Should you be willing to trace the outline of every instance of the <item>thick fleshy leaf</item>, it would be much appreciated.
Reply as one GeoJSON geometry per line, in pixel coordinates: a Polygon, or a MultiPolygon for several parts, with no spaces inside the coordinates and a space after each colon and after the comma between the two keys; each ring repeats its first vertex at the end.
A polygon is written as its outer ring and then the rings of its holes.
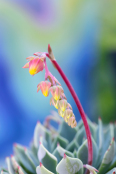
{"type": "Polygon", "coordinates": [[[39,147],[40,137],[42,136],[44,140],[48,141],[47,142],[47,147],[46,147],[50,152],[51,150],[51,137],[50,139],[51,135],[50,131],[45,128],[40,122],[38,122],[35,128],[34,135],[34,144],[37,149],[39,147]]]}
{"type": "Polygon", "coordinates": [[[52,143],[53,143],[52,147],[52,151],[56,148],[58,143],[61,145],[59,146],[63,146],[61,147],[66,148],[67,144],[68,146],[69,141],[65,138],[59,135],[57,135],[52,143]]]}
{"type": "Polygon", "coordinates": [[[70,152],[66,150],[59,145],[58,145],[56,149],[54,150],[53,155],[56,156],[57,160],[58,158],[58,164],[60,162],[64,155],[65,154],[70,157],[74,157],[73,153],[70,152]]]}
{"type": "Polygon", "coordinates": [[[116,167],[114,168],[105,174],[116,174],[116,167]]]}
{"type": "Polygon", "coordinates": [[[88,117],[87,120],[89,125],[90,131],[94,140],[96,141],[97,137],[97,127],[96,123],[92,123],[88,117]]]}
{"type": "Polygon", "coordinates": [[[99,168],[99,174],[103,174],[103,173],[107,172],[108,168],[109,168],[114,157],[115,151],[115,143],[114,138],[111,142],[111,143],[103,158],[102,162],[99,168]]]}
{"type": "Polygon", "coordinates": [[[60,126],[59,130],[59,134],[63,137],[66,138],[70,143],[72,141],[75,136],[77,131],[76,128],[71,128],[70,125],[69,127],[67,123],[63,121],[60,126]]]}
{"type": "Polygon", "coordinates": [[[38,166],[39,165],[39,161],[37,157],[35,156],[33,152],[27,149],[25,152],[26,155],[31,159],[32,159],[33,162],[35,166],[38,166]]]}
{"type": "Polygon", "coordinates": [[[77,131],[75,138],[78,144],[81,145],[84,137],[86,137],[86,135],[84,127],[83,127],[77,131]]]}
{"type": "Polygon", "coordinates": [[[83,174],[83,163],[81,162],[82,161],[76,158],[72,158],[65,155],[64,157],[57,166],[56,169],[56,170],[58,173],[59,174],[83,174]]]}
{"type": "Polygon", "coordinates": [[[97,169],[90,165],[87,164],[82,166],[84,167],[90,171],[90,174],[98,174],[95,172],[99,172],[97,169]]]}
{"type": "MultiPolygon", "coordinates": [[[[111,164],[110,169],[114,168],[115,166],[116,168],[116,147],[115,149],[115,153],[114,158],[111,164]]],[[[116,145],[115,144],[115,146],[116,146],[116,145]]]]}
{"type": "Polygon", "coordinates": [[[15,171],[15,173],[23,174],[27,174],[26,173],[20,165],[19,165],[14,156],[12,156],[11,159],[12,165],[15,171]]]}
{"type": "Polygon", "coordinates": [[[72,152],[73,154],[74,150],[78,150],[79,146],[76,140],[75,139],[71,141],[68,145],[66,149],[71,152],[72,152]]]}
{"type": "Polygon", "coordinates": [[[18,144],[14,146],[14,150],[15,154],[18,159],[18,160],[23,168],[28,172],[35,173],[36,167],[33,161],[27,153],[26,155],[26,148],[18,144]]]}
{"type": "Polygon", "coordinates": [[[36,173],[39,174],[55,174],[45,168],[41,163],[41,166],[38,166],[36,169],[36,173]]]}
{"type": "Polygon", "coordinates": [[[103,130],[103,126],[101,118],[99,118],[98,123],[97,137],[97,144],[99,149],[98,152],[98,157],[96,162],[95,167],[98,167],[101,163],[104,153],[103,154],[104,142],[104,137],[103,130]]]}
{"type": "Polygon", "coordinates": [[[42,144],[42,142],[39,147],[38,156],[39,160],[45,167],[46,168],[51,171],[51,172],[56,173],[57,158],[48,151],[42,144]]]}
{"type": "Polygon", "coordinates": [[[6,161],[8,168],[8,172],[11,174],[15,174],[15,171],[12,165],[11,159],[8,157],[7,156],[6,161]]]}
{"type": "Polygon", "coordinates": [[[105,141],[103,149],[103,153],[105,153],[105,152],[108,148],[111,141],[114,136],[114,127],[112,123],[110,123],[107,127],[104,132],[104,139],[105,141]]]}
{"type": "Polygon", "coordinates": [[[115,121],[114,128],[114,138],[116,142],[116,123],[115,121]]]}
{"type": "MultiPolygon", "coordinates": [[[[88,160],[88,144],[86,139],[84,142],[79,148],[77,152],[77,157],[85,164],[87,164],[88,160]]],[[[93,158],[94,156],[92,165],[95,166],[98,155],[98,149],[96,143],[92,137],[93,152],[93,158]]]]}
{"type": "Polygon", "coordinates": [[[81,118],[80,120],[77,124],[78,129],[81,129],[83,126],[83,122],[81,118]]]}

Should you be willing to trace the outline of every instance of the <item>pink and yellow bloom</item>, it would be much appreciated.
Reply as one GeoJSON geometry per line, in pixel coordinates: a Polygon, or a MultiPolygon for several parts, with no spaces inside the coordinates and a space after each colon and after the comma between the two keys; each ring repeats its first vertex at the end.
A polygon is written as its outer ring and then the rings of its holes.
{"type": "Polygon", "coordinates": [[[30,61],[29,64],[29,72],[31,75],[35,75],[36,74],[44,69],[44,62],[40,59],[34,59],[30,61]]]}
{"type": "Polygon", "coordinates": [[[68,125],[72,127],[73,128],[77,126],[77,122],[76,122],[74,114],[73,115],[73,116],[68,119],[68,125]]]}
{"type": "Polygon", "coordinates": [[[73,116],[73,111],[69,109],[68,109],[66,110],[65,110],[64,115],[64,119],[67,123],[68,121],[68,119],[73,116]]]}
{"type": "Polygon", "coordinates": [[[64,112],[66,109],[68,105],[67,100],[63,99],[61,100],[59,100],[59,108],[64,112]]]}
{"type": "Polygon", "coordinates": [[[44,63],[45,57],[44,56],[40,57],[36,56],[32,56],[25,58],[30,62],[28,62],[22,67],[25,68],[29,68],[29,73],[32,75],[34,75],[43,70],[45,66],[44,63]]]}
{"type": "Polygon", "coordinates": [[[59,106],[59,100],[55,100],[52,96],[50,100],[50,106],[52,104],[57,110],[59,106]]]}
{"type": "Polygon", "coordinates": [[[64,117],[64,111],[62,111],[59,107],[58,110],[58,114],[62,117],[64,117]]]}
{"type": "Polygon", "coordinates": [[[49,95],[49,88],[51,87],[51,83],[48,81],[44,81],[40,82],[37,86],[37,92],[41,89],[43,95],[46,97],[49,95]]]}
{"type": "Polygon", "coordinates": [[[55,100],[59,100],[61,98],[61,94],[64,92],[62,87],[58,85],[59,86],[54,86],[50,88],[51,93],[53,97],[55,100]]]}

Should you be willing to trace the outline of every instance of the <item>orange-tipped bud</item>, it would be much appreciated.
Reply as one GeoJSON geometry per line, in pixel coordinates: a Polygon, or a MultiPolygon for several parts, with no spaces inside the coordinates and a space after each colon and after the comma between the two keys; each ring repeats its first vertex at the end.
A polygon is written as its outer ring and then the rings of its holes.
{"type": "Polygon", "coordinates": [[[57,110],[59,105],[59,100],[55,100],[52,96],[50,100],[50,106],[52,104],[57,110]]]}
{"type": "Polygon", "coordinates": [[[40,82],[37,86],[37,92],[41,89],[43,95],[46,97],[49,95],[49,88],[51,87],[51,83],[48,81],[44,81],[40,82]]]}
{"type": "Polygon", "coordinates": [[[67,100],[63,99],[64,100],[59,100],[59,108],[64,112],[66,109],[68,105],[67,100]]]}
{"type": "Polygon", "coordinates": [[[61,94],[64,92],[62,87],[60,86],[54,86],[50,88],[51,93],[53,97],[55,100],[59,100],[61,98],[61,94]]]}
{"type": "Polygon", "coordinates": [[[36,74],[44,69],[44,62],[40,59],[34,59],[30,61],[29,64],[29,72],[31,75],[35,75],[36,74]]]}

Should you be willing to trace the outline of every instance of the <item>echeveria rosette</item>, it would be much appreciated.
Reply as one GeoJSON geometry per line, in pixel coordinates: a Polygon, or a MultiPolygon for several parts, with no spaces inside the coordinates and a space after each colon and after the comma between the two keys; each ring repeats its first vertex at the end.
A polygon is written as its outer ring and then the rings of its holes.
{"type": "Polygon", "coordinates": [[[57,116],[57,113],[50,117],[59,123],[59,129],[54,132],[51,130],[46,128],[47,126],[44,122],[44,127],[39,121],[35,128],[33,140],[30,147],[27,148],[18,144],[14,144],[14,155],[6,158],[7,165],[7,169],[1,169],[1,174],[17,174],[15,173],[22,174],[36,174],[34,173],[41,174],[85,174],[85,168],[89,170],[91,174],[116,174],[116,150],[115,141],[114,137],[116,137],[116,124],[110,124],[104,126],[101,119],[98,120],[98,124],[92,123],[88,118],[88,122],[92,133],[93,155],[94,157],[92,166],[87,164],[88,156],[88,148],[86,136],[82,120],[78,123],[76,127],[72,129],[62,118],[57,116]]]}

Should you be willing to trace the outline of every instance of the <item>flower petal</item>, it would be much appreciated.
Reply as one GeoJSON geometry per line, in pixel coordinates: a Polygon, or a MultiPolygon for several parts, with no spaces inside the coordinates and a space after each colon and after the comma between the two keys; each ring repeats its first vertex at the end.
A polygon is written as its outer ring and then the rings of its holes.
{"type": "Polygon", "coordinates": [[[64,99],[59,101],[59,105],[60,109],[64,112],[66,110],[67,106],[67,100],[64,99]]]}
{"type": "Polygon", "coordinates": [[[43,95],[46,97],[49,95],[49,88],[51,87],[51,83],[48,81],[42,81],[42,82],[38,84],[37,89],[38,90],[42,89],[41,90],[43,95]]]}
{"type": "Polygon", "coordinates": [[[54,86],[50,88],[51,93],[53,97],[55,100],[59,100],[61,98],[61,94],[64,92],[62,87],[60,86],[54,86]]]}
{"type": "Polygon", "coordinates": [[[29,68],[29,62],[28,62],[21,68],[29,68]]]}
{"type": "Polygon", "coordinates": [[[52,104],[57,110],[59,106],[59,100],[55,100],[52,96],[50,100],[50,106],[52,104]]]}
{"type": "Polygon", "coordinates": [[[44,69],[44,62],[39,59],[34,59],[30,61],[29,64],[29,72],[31,75],[35,75],[36,74],[44,69]]]}

